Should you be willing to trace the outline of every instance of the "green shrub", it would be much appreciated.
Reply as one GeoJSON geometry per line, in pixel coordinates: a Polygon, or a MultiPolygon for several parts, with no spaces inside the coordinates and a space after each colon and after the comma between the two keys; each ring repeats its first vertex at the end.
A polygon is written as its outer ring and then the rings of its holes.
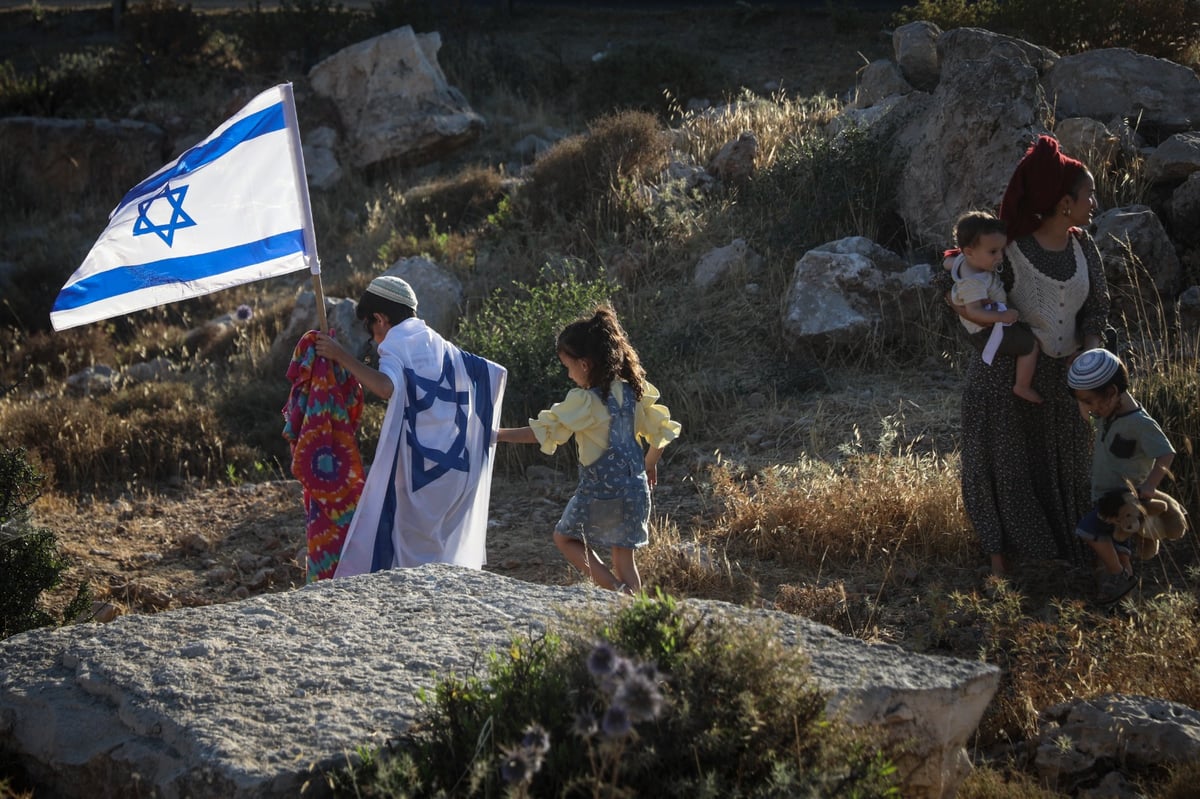
{"type": "Polygon", "coordinates": [[[140,74],[130,70],[119,49],[114,47],[91,47],[79,51],[60,54],[52,65],[39,67],[30,73],[20,73],[10,67],[0,82],[0,114],[39,116],[105,116],[120,112],[130,103],[117,97],[131,94],[131,89],[140,85],[140,74]]]}
{"type": "Polygon", "coordinates": [[[566,264],[557,271],[548,264],[543,271],[543,284],[534,286],[514,283],[510,291],[496,291],[477,312],[459,325],[458,342],[466,349],[505,366],[508,372],[504,409],[506,424],[523,425],[540,410],[562,399],[569,385],[556,352],[555,344],[558,334],[570,322],[609,301],[619,288],[602,273],[592,280],[585,280],[566,264]]]}
{"type": "Polygon", "coordinates": [[[419,32],[433,29],[435,22],[435,5],[433,0],[370,0],[371,21],[376,29],[382,32],[390,31],[408,25],[412,26],[414,30],[419,32]]]}
{"type": "Polygon", "coordinates": [[[903,228],[894,208],[899,176],[895,160],[880,154],[887,144],[876,140],[865,129],[851,127],[834,137],[821,134],[809,135],[789,141],[771,167],[749,184],[742,204],[748,215],[767,208],[774,209],[768,218],[774,220],[773,227],[766,234],[771,247],[781,249],[789,256],[798,257],[813,246],[850,236],[865,236],[888,248],[903,238],[903,228]]]}
{"type": "Polygon", "coordinates": [[[918,20],[929,20],[945,30],[965,26],[979,27],[1019,37],[1064,53],[1111,47],[1127,47],[1145,54],[1194,65],[1196,61],[1195,44],[1200,33],[1200,5],[1192,0],[1060,0],[1050,3],[1034,0],[920,0],[916,4],[903,7],[895,17],[898,24],[918,20]]]}
{"type": "MultiPolygon", "coordinates": [[[[0,449],[0,576],[0,638],[6,638],[17,633],[58,622],[55,616],[39,607],[39,597],[62,585],[62,575],[67,566],[58,549],[56,536],[48,530],[34,528],[30,523],[29,508],[39,495],[43,476],[28,462],[23,448],[0,449]]],[[[71,620],[79,616],[90,602],[90,592],[86,584],[80,587],[64,614],[64,620],[71,620]]]]}
{"type": "Polygon", "coordinates": [[[440,681],[429,699],[427,715],[387,751],[367,754],[363,767],[330,774],[330,782],[339,796],[680,796],[705,797],[830,796],[895,796],[895,769],[879,751],[876,735],[825,717],[825,698],[810,679],[805,654],[785,646],[767,623],[752,624],[686,611],[669,597],[637,597],[610,618],[582,619],[564,634],[550,633],[514,641],[507,652],[491,656],[485,676],[451,676],[440,681]]]}
{"type": "Polygon", "coordinates": [[[129,47],[141,63],[156,70],[196,66],[202,62],[204,48],[208,41],[210,31],[204,17],[194,12],[190,4],[181,5],[172,0],[146,0],[130,7],[122,22],[122,33],[129,47]]]}
{"type": "Polygon", "coordinates": [[[355,34],[361,26],[360,15],[348,10],[340,3],[329,0],[280,0],[278,9],[265,11],[260,0],[253,0],[243,34],[247,45],[245,56],[253,59],[257,66],[270,70],[284,68],[291,59],[297,59],[302,70],[307,71],[320,60],[352,42],[355,34]]]}

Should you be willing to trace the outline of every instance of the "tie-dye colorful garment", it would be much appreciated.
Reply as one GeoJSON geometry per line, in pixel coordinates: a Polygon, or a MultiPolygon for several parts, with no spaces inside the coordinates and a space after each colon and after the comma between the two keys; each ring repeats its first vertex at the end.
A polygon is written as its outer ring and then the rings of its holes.
{"type": "Polygon", "coordinates": [[[290,442],[292,454],[291,471],[302,485],[306,514],[307,551],[307,583],[333,577],[341,552],[346,532],[358,503],[364,483],[364,470],[357,444],[356,433],[363,406],[363,390],[357,379],[345,368],[315,354],[316,331],[309,331],[298,342],[286,374],[293,386],[283,411],[284,423],[283,436],[290,442]]]}

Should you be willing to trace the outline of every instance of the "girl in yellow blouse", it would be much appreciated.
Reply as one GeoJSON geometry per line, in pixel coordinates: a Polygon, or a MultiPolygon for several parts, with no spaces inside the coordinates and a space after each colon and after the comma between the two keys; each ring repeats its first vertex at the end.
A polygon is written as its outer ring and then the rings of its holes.
{"type": "Polygon", "coordinates": [[[564,400],[543,411],[525,427],[499,429],[498,442],[539,443],[543,452],[551,454],[574,435],[581,465],[579,485],[554,530],[554,542],[569,562],[602,587],[624,593],[640,592],[642,584],[633,553],[647,544],[651,487],[657,483],[657,465],[664,447],[678,436],[681,426],[670,419],[668,408],[658,403],[659,391],[647,381],[638,356],[611,308],[599,307],[591,318],[570,323],[557,337],[557,354],[577,388],[570,391],[564,400]],[[611,551],[611,571],[593,549],[608,546],[611,551]]]}

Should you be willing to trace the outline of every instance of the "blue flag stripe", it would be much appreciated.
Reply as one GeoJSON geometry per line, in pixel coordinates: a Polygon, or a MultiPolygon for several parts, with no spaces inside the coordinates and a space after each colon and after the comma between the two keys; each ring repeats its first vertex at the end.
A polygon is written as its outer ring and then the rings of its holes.
{"type": "Polygon", "coordinates": [[[121,201],[114,213],[145,194],[158,190],[169,181],[192,172],[220,158],[242,143],[257,137],[285,129],[286,125],[283,104],[278,102],[233,124],[217,138],[184,153],[170,169],[146,179],[129,191],[121,201]]]}
{"type": "Polygon", "coordinates": [[[290,255],[304,252],[304,237],[302,228],[228,248],[187,256],[165,259],[144,264],[116,268],[92,275],[62,289],[54,305],[53,312],[71,310],[142,289],[201,280],[290,255]]]}

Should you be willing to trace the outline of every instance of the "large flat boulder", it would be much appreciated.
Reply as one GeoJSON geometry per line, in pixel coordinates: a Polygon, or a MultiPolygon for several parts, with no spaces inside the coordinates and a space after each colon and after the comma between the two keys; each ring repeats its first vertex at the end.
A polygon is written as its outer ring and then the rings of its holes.
{"type": "MultiPolygon", "coordinates": [[[[323,794],[324,782],[313,773],[341,763],[360,744],[377,746],[420,716],[416,691],[434,686],[440,674],[471,672],[515,637],[542,628],[565,611],[613,607],[620,597],[589,586],[545,586],[453,566],[430,566],[313,584],[291,592],[264,595],[240,602],[116,619],[110,624],[34,630],[0,642],[0,752],[17,755],[48,795],[94,799],[135,795],[174,798],[297,797],[323,794]]],[[[890,645],[870,645],[798,616],[692,599],[687,603],[713,615],[774,618],[785,641],[810,653],[814,676],[829,693],[829,707],[857,723],[883,723],[897,739],[915,742],[914,760],[901,766],[909,781],[904,796],[952,796],[967,764],[964,746],[997,686],[998,670],[988,664],[912,654],[890,645]]]]}

